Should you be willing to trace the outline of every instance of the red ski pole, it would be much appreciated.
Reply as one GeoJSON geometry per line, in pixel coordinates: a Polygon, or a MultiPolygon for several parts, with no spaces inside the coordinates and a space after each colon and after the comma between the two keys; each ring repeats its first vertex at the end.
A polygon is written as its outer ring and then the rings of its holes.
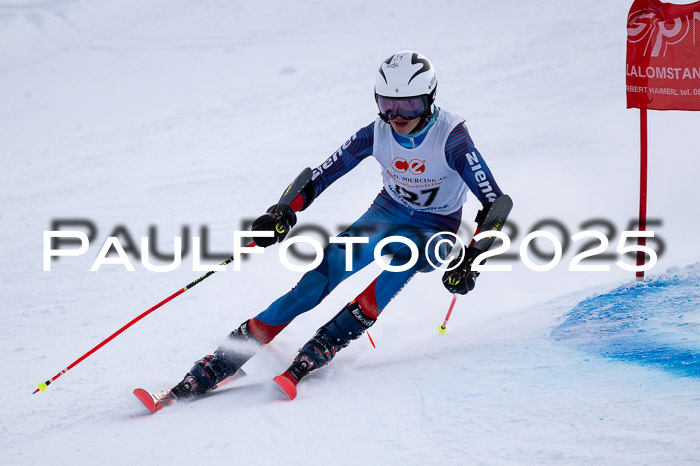
{"type": "MultiPolygon", "coordinates": [[[[72,363],[53,377],[45,382],[38,384],[38,388],[32,393],[35,394],[40,391],[44,392],[51,383],[80,363],[127,329],[151,313],[215,273],[217,271],[213,270],[206,273],[189,284],[168,297],[133,319],[100,343],[72,363]]],[[[302,204],[297,198],[305,186],[311,181],[312,172],[310,168],[305,168],[288,187],[280,199],[279,204],[283,204],[288,206],[297,211],[301,210],[302,204]]],[[[232,256],[220,264],[225,266],[233,261],[234,257],[232,256]]],[[[253,242],[246,247],[253,247],[257,244],[253,242]]]]}
{"type": "MultiPolygon", "coordinates": [[[[151,308],[135,317],[127,324],[106,338],[92,349],[78,358],[69,366],[43,383],[39,383],[39,388],[35,389],[33,394],[39,391],[45,392],[47,387],[55,380],[79,364],[86,359],[93,353],[111,341],[117,336],[140,320],[166,303],[176,298],[186,291],[192,288],[200,282],[216,273],[216,270],[211,270],[188,285],[172,294],[151,308]]],[[[227,265],[233,262],[233,255],[220,264],[221,265],[227,265]]],[[[246,247],[252,247],[256,245],[254,241],[246,247]]]]}
{"type": "Polygon", "coordinates": [[[449,319],[455,305],[457,297],[456,293],[453,297],[446,316],[444,320],[443,324],[442,324],[438,326],[438,331],[441,335],[447,332],[447,323],[449,319]]]}
{"type": "MultiPolygon", "coordinates": [[[[481,238],[477,244],[476,238],[483,229],[485,232],[492,231],[500,231],[508,215],[512,209],[513,203],[511,199],[508,195],[501,195],[494,200],[485,214],[482,214],[483,210],[477,215],[476,219],[478,226],[468,247],[474,247],[479,251],[488,251],[495,240],[495,236],[486,236],[486,238],[481,238]]],[[[443,324],[438,327],[439,333],[444,334],[447,330],[447,323],[456,302],[456,295],[454,295],[447,314],[443,324]]]]}
{"type": "MultiPolygon", "coordinates": [[[[442,324],[438,326],[438,332],[441,334],[445,334],[447,331],[447,323],[450,317],[456,303],[457,295],[453,293],[453,297],[447,313],[445,318],[442,324]]],[[[477,227],[469,246],[473,246],[475,243],[474,237],[480,233],[481,227],[477,227]]]]}
{"type": "MultiPolygon", "coordinates": [[[[215,271],[208,271],[208,272],[160,302],[146,311],[139,315],[101,342],[50,379],[43,383],[39,383],[37,389],[32,393],[34,394],[40,391],[45,391],[48,385],[65,373],[70,370],[116,337],[130,327],[168,302],[172,300],[186,291],[192,288],[205,279],[215,273],[215,271]]],[[[232,256],[219,265],[226,265],[233,261],[233,256],[232,256]]],[[[254,241],[246,247],[252,247],[256,245],[254,241]]]]}

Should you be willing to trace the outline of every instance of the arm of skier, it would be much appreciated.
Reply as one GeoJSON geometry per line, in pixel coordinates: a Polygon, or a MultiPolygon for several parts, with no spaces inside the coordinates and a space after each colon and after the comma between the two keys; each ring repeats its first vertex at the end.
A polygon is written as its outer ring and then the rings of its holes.
{"type": "MultiPolygon", "coordinates": [[[[459,173],[462,178],[472,192],[482,204],[482,208],[476,216],[477,231],[486,231],[501,230],[512,207],[510,197],[502,193],[491,172],[470,137],[466,126],[462,123],[453,130],[446,143],[445,154],[448,165],[459,173]]],[[[463,253],[450,264],[450,269],[443,276],[443,284],[451,293],[465,294],[473,289],[479,273],[470,269],[475,258],[490,248],[496,237],[492,237],[465,247],[463,253]]]]}
{"type": "Polygon", "coordinates": [[[374,137],[374,122],[362,128],[356,133],[328,158],[323,163],[313,170],[312,185],[308,192],[302,193],[305,195],[304,204],[304,210],[316,198],[335,181],[350,171],[355,167],[363,160],[372,154],[374,137]]]}
{"type": "Polygon", "coordinates": [[[325,189],[342,176],[350,171],[365,158],[372,154],[374,133],[374,122],[357,132],[326,160],[314,170],[311,180],[289,206],[274,205],[269,208],[267,212],[254,221],[252,227],[252,231],[274,231],[274,237],[255,237],[254,239],[257,245],[265,247],[275,244],[284,240],[290,230],[296,223],[296,216],[295,212],[305,210],[325,189]]]}
{"type": "Polygon", "coordinates": [[[484,207],[492,204],[495,199],[503,194],[492,174],[473,142],[464,123],[454,128],[448,138],[445,147],[445,155],[448,165],[453,169],[458,172],[473,194],[477,197],[484,207]]]}

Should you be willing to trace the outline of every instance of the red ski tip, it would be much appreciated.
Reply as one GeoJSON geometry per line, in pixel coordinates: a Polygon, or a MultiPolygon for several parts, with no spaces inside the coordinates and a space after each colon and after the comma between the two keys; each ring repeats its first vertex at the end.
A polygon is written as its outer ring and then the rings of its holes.
{"type": "Polygon", "coordinates": [[[284,394],[289,400],[295,399],[297,395],[296,385],[288,378],[282,375],[279,375],[273,378],[273,380],[277,384],[284,394]]]}
{"type": "Polygon", "coordinates": [[[149,411],[150,413],[154,413],[158,409],[155,403],[153,396],[148,392],[140,388],[135,388],[133,393],[142,403],[149,411]]]}

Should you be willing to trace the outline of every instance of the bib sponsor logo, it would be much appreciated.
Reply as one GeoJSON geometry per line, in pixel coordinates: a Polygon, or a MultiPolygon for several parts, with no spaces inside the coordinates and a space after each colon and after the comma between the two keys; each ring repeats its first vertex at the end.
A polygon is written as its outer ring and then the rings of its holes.
{"type": "Polygon", "coordinates": [[[425,160],[413,159],[409,162],[405,159],[401,157],[397,157],[392,160],[391,166],[395,171],[400,173],[404,173],[408,171],[414,175],[422,175],[426,169],[425,160]]]}
{"type": "Polygon", "coordinates": [[[424,173],[426,169],[425,163],[426,162],[421,160],[415,159],[414,159],[409,162],[409,167],[408,167],[411,173],[415,175],[420,175],[424,173]]]}
{"type": "Polygon", "coordinates": [[[394,170],[400,173],[404,173],[405,172],[409,169],[409,165],[407,161],[403,158],[399,157],[397,157],[392,160],[392,164],[391,165],[394,170]]]}

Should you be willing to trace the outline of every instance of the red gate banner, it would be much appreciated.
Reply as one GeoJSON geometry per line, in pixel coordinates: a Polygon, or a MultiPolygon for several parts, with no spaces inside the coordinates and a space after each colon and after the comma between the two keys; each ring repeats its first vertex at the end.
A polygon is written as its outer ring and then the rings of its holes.
{"type": "Polygon", "coordinates": [[[660,110],[693,110],[700,111],[700,1],[685,5],[665,3],[658,0],[635,0],[629,12],[627,24],[627,49],[626,72],[627,108],[634,108],[660,110]]]}

